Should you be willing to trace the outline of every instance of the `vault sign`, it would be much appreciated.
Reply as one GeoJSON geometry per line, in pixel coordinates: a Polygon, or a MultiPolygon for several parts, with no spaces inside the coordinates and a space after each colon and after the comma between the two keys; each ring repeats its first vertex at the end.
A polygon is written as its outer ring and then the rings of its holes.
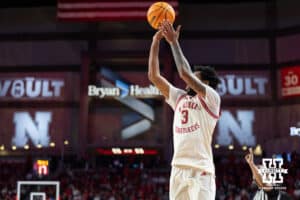
{"type": "Polygon", "coordinates": [[[31,77],[27,76],[29,77],[19,78],[8,78],[0,79],[0,98],[3,99],[20,99],[20,98],[24,99],[29,99],[44,98],[42,99],[60,97],[62,92],[62,88],[64,87],[64,80],[59,79],[45,78],[39,78],[31,77]]]}
{"type": "Polygon", "coordinates": [[[267,71],[241,71],[235,70],[237,71],[222,71],[218,72],[221,82],[221,83],[218,87],[218,91],[222,99],[234,99],[239,100],[243,99],[247,100],[252,99],[252,100],[263,99],[271,99],[271,88],[270,73],[267,71]]]}

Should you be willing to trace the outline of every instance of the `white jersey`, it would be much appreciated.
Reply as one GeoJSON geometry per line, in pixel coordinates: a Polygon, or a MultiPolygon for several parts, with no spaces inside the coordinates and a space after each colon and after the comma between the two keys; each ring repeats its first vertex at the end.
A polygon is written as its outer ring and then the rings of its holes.
{"type": "Polygon", "coordinates": [[[196,168],[213,174],[215,173],[212,150],[211,146],[213,133],[219,116],[220,108],[220,97],[216,91],[210,87],[206,85],[206,93],[205,97],[199,96],[201,95],[190,96],[183,90],[174,87],[170,87],[169,92],[169,98],[165,101],[174,109],[173,132],[174,152],[172,162],[172,166],[183,166],[196,168]]]}

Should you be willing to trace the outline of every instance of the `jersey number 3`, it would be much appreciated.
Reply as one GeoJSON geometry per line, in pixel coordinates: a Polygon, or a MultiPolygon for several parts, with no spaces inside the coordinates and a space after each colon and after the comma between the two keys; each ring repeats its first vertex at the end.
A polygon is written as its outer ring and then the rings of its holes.
{"type": "Polygon", "coordinates": [[[188,110],[182,110],[181,113],[182,119],[181,117],[181,122],[182,124],[186,124],[188,121],[188,110]]]}

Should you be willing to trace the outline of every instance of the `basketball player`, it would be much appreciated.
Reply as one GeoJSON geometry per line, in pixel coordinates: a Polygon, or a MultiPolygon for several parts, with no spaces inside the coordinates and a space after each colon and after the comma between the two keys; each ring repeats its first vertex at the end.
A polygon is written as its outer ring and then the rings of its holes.
{"type": "Polygon", "coordinates": [[[189,64],[182,51],[178,41],[180,26],[175,31],[172,25],[165,20],[161,25],[159,31],[154,35],[150,50],[148,75],[150,80],[161,92],[165,98],[167,103],[171,106],[174,111],[173,132],[174,153],[172,160],[172,167],[170,181],[170,200],[214,200],[216,191],[215,186],[215,172],[211,145],[213,132],[219,117],[220,107],[220,97],[215,90],[220,81],[215,72],[211,67],[201,67],[193,73],[189,64]],[[180,76],[187,85],[186,90],[182,90],[175,87],[160,74],[158,54],[159,54],[159,45],[162,38],[165,38],[171,47],[174,59],[180,76]]]}

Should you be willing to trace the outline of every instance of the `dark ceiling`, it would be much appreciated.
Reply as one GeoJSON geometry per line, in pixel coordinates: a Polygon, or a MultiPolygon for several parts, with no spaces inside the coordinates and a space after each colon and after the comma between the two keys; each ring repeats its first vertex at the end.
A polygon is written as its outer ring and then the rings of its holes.
{"type": "MultiPolygon", "coordinates": [[[[32,7],[51,6],[56,6],[57,0],[3,0],[0,5],[0,8],[4,8],[23,7],[32,7]]],[[[185,3],[192,4],[190,3],[199,4],[211,4],[215,3],[228,4],[236,3],[253,2],[262,2],[273,1],[271,0],[179,0],[180,3],[185,3]]]]}

